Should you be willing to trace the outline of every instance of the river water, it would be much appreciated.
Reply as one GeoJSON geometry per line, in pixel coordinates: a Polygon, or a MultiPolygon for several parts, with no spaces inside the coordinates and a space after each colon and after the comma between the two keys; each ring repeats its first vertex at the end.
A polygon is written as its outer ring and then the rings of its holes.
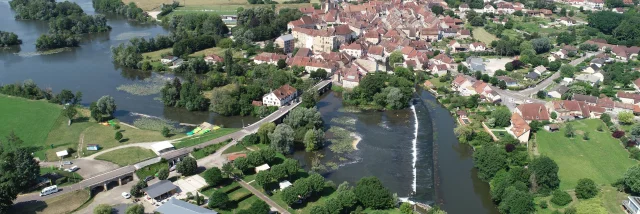
{"type": "MultiPolygon", "coordinates": [[[[327,178],[338,184],[344,181],[355,182],[363,176],[375,176],[400,197],[409,197],[416,201],[439,204],[450,213],[498,213],[490,200],[488,184],[478,180],[472,165],[470,147],[458,144],[453,132],[454,122],[448,111],[440,106],[431,94],[419,89],[418,100],[411,109],[381,112],[375,111],[346,111],[337,93],[326,93],[317,105],[322,114],[327,127],[342,126],[361,138],[355,151],[339,162],[337,169],[326,174],[327,178]]],[[[108,16],[109,24],[113,29],[107,33],[85,35],[79,47],[53,54],[38,54],[34,45],[38,36],[48,31],[47,23],[40,21],[16,21],[7,0],[0,0],[0,30],[15,32],[24,43],[18,48],[0,49],[0,85],[32,79],[41,87],[51,88],[56,92],[65,89],[84,92],[82,105],[86,105],[104,95],[110,95],[114,97],[118,106],[116,117],[121,120],[131,122],[140,114],[155,116],[185,123],[200,123],[205,121],[229,127],[241,127],[258,119],[249,117],[225,117],[209,112],[191,112],[181,109],[165,107],[155,98],[159,95],[139,96],[116,90],[118,86],[135,83],[155,76],[172,77],[168,74],[125,70],[115,67],[111,61],[110,47],[122,43],[135,36],[150,37],[169,32],[158,25],[141,25],[130,23],[120,17],[108,16]]],[[[90,0],[75,0],[87,13],[95,14],[90,0]]],[[[298,152],[293,156],[308,164],[310,155],[304,152],[298,152]]],[[[333,154],[326,148],[323,152],[328,158],[333,154]]]]}

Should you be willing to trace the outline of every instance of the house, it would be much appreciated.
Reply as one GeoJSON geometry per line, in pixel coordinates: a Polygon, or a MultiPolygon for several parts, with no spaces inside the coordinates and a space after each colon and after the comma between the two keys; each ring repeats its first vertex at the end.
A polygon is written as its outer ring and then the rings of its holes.
{"type": "Polygon", "coordinates": [[[563,96],[562,95],[569,91],[569,89],[567,86],[561,85],[557,85],[551,89],[547,94],[547,96],[554,98],[559,99],[563,96]]]}
{"type": "Polygon", "coordinates": [[[640,94],[624,92],[622,91],[618,91],[616,95],[620,100],[621,102],[631,104],[636,104],[640,102],[640,94]]]}
{"type": "Polygon", "coordinates": [[[261,171],[265,171],[270,169],[270,166],[268,164],[265,164],[255,167],[255,172],[258,173],[261,171]]]}
{"type": "Polygon", "coordinates": [[[485,64],[483,59],[479,57],[468,57],[466,61],[468,67],[471,71],[476,72],[474,71],[479,71],[484,73],[486,71],[485,64]]]}
{"type": "Polygon", "coordinates": [[[454,91],[458,91],[463,96],[469,96],[476,93],[475,92],[468,89],[474,84],[470,82],[467,78],[462,75],[457,75],[453,82],[452,83],[452,90],[454,91]]]}
{"type": "Polygon", "coordinates": [[[572,120],[576,118],[577,117],[582,117],[583,113],[589,114],[588,110],[585,112],[583,112],[583,109],[579,101],[571,100],[558,100],[550,103],[549,102],[547,107],[557,114],[558,118],[557,119],[565,121],[572,120]]]}
{"type": "Polygon", "coordinates": [[[292,28],[292,34],[295,40],[295,47],[302,48],[308,48],[315,52],[330,52],[335,49],[338,45],[338,40],[334,33],[334,29],[324,29],[320,30],[303,28],[299,27],[292,28]]]}
{"type": "Polygon", "coordinates": [[[471,31],[467,29],[463,29],[459,31],[458,30],[458,34],[456,38],[459,39],[463,39],[470,38],[471,36],[471,31]]]}
{"type": "Polygon", "coordinates": [[[480,42],[474,42],[469,45],[469,49],[472,51],[485,51],[486,49],[486,45],[484,43],[480,42]]]}
{"type": "Polygon", "coordinates": [[[501,101],[501,97],[498,92],[491,90],[487,90],[484,95],[486,100],[492,103],[495,103],[501,101]]]}
{"type": "Polygon", "coordinates": [[[623,201],[622,204],[626,211],[631,214],[640,214],[640,197],[634,196],[628,196],[628,199],[623,201]]]}
{"type": "Polygon", "coordinates": [[[568,17],[561,17],[559,20],[560,23],[565,25],[566,26],[572,26],[576,24],[577,22],[575,20],[568,17]]]}
{"type": "Polygon", "coordinates": [[[293,35],[289,34],[286,34],[276,38],[274,43],[280,48],[282,48],[282,49],[285,54],[292,53],[294,49],[295,44],[293,35]]]}
{"type": "Polygon", "coordinates": [[[254,63],[258,64],[262,64],[264,63],[268,64],[277,65],[277,62],[280,60],[285,60],[287,59],[287,55],[283,55],[274,53],[263,52],[254,57],[254,63]]]}
{"type": "Polygon", "coordinates": [[[342,72],[340,76],[342,77],[341,80],[342,86],[345,88],[354,88],[359,85],[359,81],[361,80],[361,75],[360,73],[355,66],[350,67],[352,68],[347,68],[342,72]]]}
{"type": "Polygon", "coordinates": [[[458,119],[461,124],[463,125],[467,125],[471,123],[471,122],[467,115],[467,112],[463,110],[459,110],[455,113],[458,115],[458,119]]]}
{"type": "Polygon", "coordinates": [[[525,79],[531,80],[535,80],[534,81],[539,79],[540,78],[540,74],[537,73],[537,72],[531,71],[533,72],[529,72],[525,77],[525,79]]]}
{"type": "Polygon", "coordinates": [[[486,95],[487,93],[487,92],[491,91],[490,85],[481,80],[480,80],[478,81],[477,81],[471,86],[475,92],[477,94],[482,95],[486,95]]]}
{"type": "Polygon", "coordinates": [[[175,198],[176,197],[171,197],[168,201],[159,206],[155,211],[156,212],[162,214],[218,214],[218,212],[201,207],[175,198]]]}
{"type": "Polygon", "coordinates": [[[581,101],[582,101],[589,105],[594,106],[597,104],[598,100],[598,98],[594,96],[578,94],[574,94],[572,97],[572,100],[581,101]]]}
{"type": "Polygon", "coordinates": [[[513,136],[521,142],[519,143],[527,143],[529,139],[530,133],[530,129],[531,129],[527,122],[522,118],[522,116],[516,113],[513,113],[511,117],[511,124],[510,126],[506,128],[507,132],[513,136]]]}
{"type": "Polygon", "coordinates": [[[279,183],[279,189],[282,190],[287,188],[293,185],[292,184],[290,181],[286,180],[285,180],[279,183]]]}
{"type": "Polygon", "coordinates": [[[162,64],[168,64],[172,63],[180,58],[173,56],[166,56],[162,58],[161,61],[162,64]]]}
{"type": "Polygon", "coordinates": [[[175,148],[173,144],[168,141],[163,141],[151,145],[151,149],[157,154],[161,154],[170,151],[175,150],[175,148]]]}
{"type": "Polygon", "coordinates": [[[459,6],[459,11],[461,12],[465,12],[470,10],[470,8],[468,4],[464,3],[459,6]]]}
{"type": "Polygon", "coordinates": [[[367,49],[362,45],[354,42],[348,45],[343,44],[340,48],[340,52],[346,53],[348,55],[354,58],[359,58],[366,54],[367,49]]]}
{"type": "Polygon", "coordinates": [[[597,73],[593,74],[580,74],[575,77],[575,80],[585,82],[591,85],[592,86],[601,82],[602,80],[603,82],[604,76],[600,73],[597,73]]]}
{"type": "Polygon", "coordinates": [[[287,84],[286,84],[277,89],[274,90],[264,96],[263,97],[263,104],[267,106],[275,106],[280,107],[285,105],[298,96],[298,91],[294,88],[287,84]]]}
{"type": "Polygon", "coordinates": [[[483,9],[483,13],[494,13],[496,12],[494,7],[492,5],[488,4],[486,4],[483,9]]]}
{"type": "Polygon", "coordinates": [[[541,65],[538,66],[534,68],[534,72],[540,75],[541,75],[547,71],[547,68],[541,65]]]}
{"type": "Polygon", "coordinates": [[[447,66],[443,64],[437,65],[436,66],[435,64],[430,66],[429,71],[433,74],[438,74],[440,76],[446,75],[447,71],[447,66]]]}
{"type": "Polygon", "coordinates": [[[506,83],[507,87],[514,87],[518,86],[518,82],[514,79],[510,77],[506,76],[498,76],[497,79],[501,81],[504,81],[506,83]]]}
{"type": "Polygon", "coordinates": [[[220,63],[224,62],[224,59],[218,55],[212,54],[207,56],[204,59],[204,61],[208,63],[214,65],[212,64],[220,63]]]}
{"type": "Polygon", "coordinates": [[[424,86],[427,88],[431,89],[435,88],[435,84],[434,86],[433,83],[431,81],[427,80],[424,82],[424,86]]]}
{"type": "Polygon", "coordinates": [[[591,64],[591,65],[585,68],[582,72],[590,74],[598,73],[600,72],[600,68],[596,65],[595,64],[591,64]]]}
{"type": "Polygon", "coordinates": [[[605,60],[601,58],[595,58],[590,61],[591,66],[592,65],[595,65],[600,68],[605,64],[605,60]]]}
{"type": "Polygon", "coordinates": [[[143,189],[142,190],[145,194],[146,198],[154,203],[156,203],[172,196],[177,192],[178,187],[174,185],[171,181],[167,180],[162,180],[158,182],[143,189]]]}
{"type": "Polygon", "coordinates": [[[367,52],[367,55],[368,57],[378,61],[385,62],[386,60],[386,58],[384,52],[384,47],[380,46],[370,46],[367,52]]]}
{"type": "Polygon", "coordinates": [[[526,103],[520,105],[516,107],[514,111],[522,116],[523,119],[528,122],[535,120],[538,121],[542,121],[549,120],[550,118],[549,113],[547,109],[543,104],[537,103],[526,103]]]}
{"type": "Polygon", "coordinates": [[[100,149],[100,146],[97,144],[88,144],[86,148],[86,150],[91,151],[96,151],[100,149]]]}

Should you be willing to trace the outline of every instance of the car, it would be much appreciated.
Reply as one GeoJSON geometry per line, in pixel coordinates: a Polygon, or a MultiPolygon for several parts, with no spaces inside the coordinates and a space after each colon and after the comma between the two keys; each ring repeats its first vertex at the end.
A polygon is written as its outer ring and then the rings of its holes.
{"type": "Polygon", "coordinates": [[[154,179],[154,176],[148,176],[143,180],[146,182],[150,181],[150,180],[154,179]]]}
{"type": "Polygon", "coordinates": [[[524,102],[529,103],[533,103],[533,101],[531,100],[527,100],[524,102]]]}
{"type": "Polygon", "coordinates": [[[63,165],[70,165],[73,163],[70,161],[63,161],[63,165]]]}
{"type": "Polygon", "coordinates": [[[78,170],[80,168],[78,166],[74,166],[68,169],[65,169],[65,171],[70,172],[74,172],[78,170]]]}
{"type": "Polygon", "coordinates": [[[127,199],[131,198],[131,196],[128,192],[124,192],[121,194],[123,198],[127,199]]]}

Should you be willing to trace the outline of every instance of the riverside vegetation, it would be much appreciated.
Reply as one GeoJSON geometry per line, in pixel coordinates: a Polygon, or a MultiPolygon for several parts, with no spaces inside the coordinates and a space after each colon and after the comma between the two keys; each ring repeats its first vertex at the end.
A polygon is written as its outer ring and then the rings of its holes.
{"type": "Polygon", "coordinates": [[[0,47],[5,47],[22,44],[22,42],[15,33],[11,32],[0,31],[0,47]]]}

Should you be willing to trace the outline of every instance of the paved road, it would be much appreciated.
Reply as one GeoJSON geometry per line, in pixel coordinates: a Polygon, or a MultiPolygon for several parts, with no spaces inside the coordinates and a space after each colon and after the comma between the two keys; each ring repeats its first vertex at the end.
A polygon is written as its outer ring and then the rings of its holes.
{"type": "MultiPolygon", "coordinates": [[[[544,89],[552,83],[554,79],[556,79],[561,76],[560,75],[560,71],[556,72],[550,77],[546,79],[532,88],[528,88],[521,91],[520,92],[522,95],[527,96],[532,96],[538,92],[539,91],[544,89]]],[[[575,66],[579,64],[589,57],[590,57],[598,54],[602,52],[598,52],[594,53],[588,53],[584,56],[577,59],[573,60],[569,63],[570,65],[575,66]]]]}
{"type": "Polygon", "coordinates": [[[276,209],[279,213],[284,214],[291,214],[286,209],[282,207],[258,190],[254,188],[254,187],[242,180],[238,181],[238,182],[241,186],[245,188],[251,192],[256,196],[267,203],[270,206],[276,209]]]}

